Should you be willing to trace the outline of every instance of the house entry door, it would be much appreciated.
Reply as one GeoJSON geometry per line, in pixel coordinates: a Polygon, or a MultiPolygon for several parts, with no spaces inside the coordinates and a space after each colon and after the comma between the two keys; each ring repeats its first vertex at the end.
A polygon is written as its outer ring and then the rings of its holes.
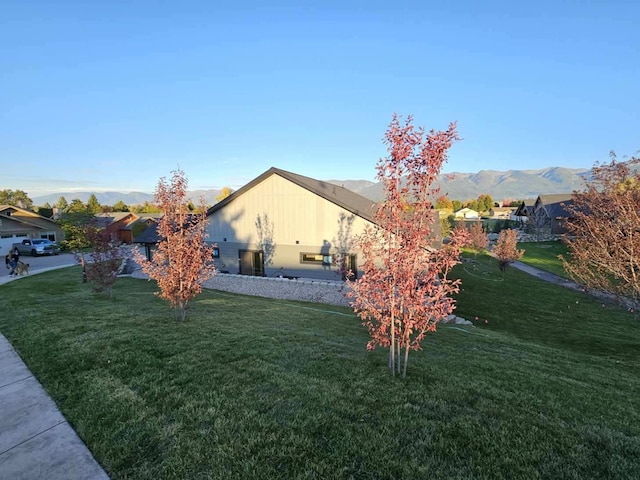
{"type": "Polygon", "coordinates": [[[263,251],[249,250],[239,250],[239,273],[243,275],[258,276],[264,276],[264,256],[263,251]]]}

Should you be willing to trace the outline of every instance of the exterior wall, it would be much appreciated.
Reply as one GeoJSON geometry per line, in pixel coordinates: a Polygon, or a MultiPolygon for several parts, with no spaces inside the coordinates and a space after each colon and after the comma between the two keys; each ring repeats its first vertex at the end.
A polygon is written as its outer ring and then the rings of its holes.
{"type": "Polygon", "coordinates": [[[6,218],[2,218],[2,222],[0,228],[0,252],[5,254],[11,247],[13,243],[19,243],[24,237],[37,238],[44,236],[51,239],[52,235],[56,241],[61,241],[64,237],[61,230],[57,227],[52,225],[50,230],[39,229],[35,226],[26,224],[18,220],[14,220],[6,218]]]}
{"type": "MultiPolygon", "coordinates": [[[[301,263],[300,253],[330,254],[345,243],[343,237],[352,238],[363,231],[370,222],[277,175],[271,175],[208,217],[208,241],[216,243],[220,251],[220,258],[215,262],[219,269],[235,273],[239,272],[238,250],[261,250],[258,246],[259,238],[256,222],[257,218],[266,214],[273,229],[274,252],[271,264],[265,261],[265,275],[276,276],[283,271],[285,275],[337,279],[336,271],[325,265],[301,263]],[[349,229],[344,221],[340,222],[341,217],[354,218],[349,229]]],[[[358,251],[348,251],[356,256],[358,251]]]]}
{"type": "MultiPolygon", "coordinates": [[[[272,277],[286,276],[335,280],[342,280],[334,265],[329,265],[302,263],[300,259],[302,253],[328,253],[327,249],[317,245],[276,245],[272,263],[265,266],[265,276],[272,277]]],[[[240,273],[239,250],[259,250],[258,245],[251,243],[223,242],[217,244],[221,256],[215,259],[216,268],[222,272],[234,274],[240,273]]]]}

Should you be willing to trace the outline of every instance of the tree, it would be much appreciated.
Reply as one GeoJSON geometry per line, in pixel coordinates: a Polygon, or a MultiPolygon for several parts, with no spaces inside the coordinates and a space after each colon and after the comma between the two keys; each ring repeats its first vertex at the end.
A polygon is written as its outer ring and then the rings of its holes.
{"type": "Polygon", "coordinates": [[[427,332],[435,331],[437,322],[449,315],[456,308],[450,295],[459,291],[459,280],[452,280],[449,276],[450,271],[459,261],[460,246],[466,240],[457,235],[452,236],[450,243],[438,250],[432,246],[434,218],[431,201],[438,196],[438,189],[433,186],[451,145],[459,138],[453,122],[446,131],[430,131],[426,136],[423,128],[413,128],[411,116],[402,124],[395,114],[384,138],[390,155],[377,163],[377,179],[382,183],[385,197],[374,213],[375,227],[368,228],[356,239],[364,256],[363,274],[359,279],[349,282],[353,309],[367,328],[371,337],[366,347],[371,350],[379,346],[389,349],[389,368],[394,377],[396,371],[406,377],[409,350],[418,350],[427,332]],[[404,348],[404,360],[400,355],[404,348]]]}
{"type": "Polygon", "coordinates": [[[69,205],[67,201],[64,196],[60,196],[58,200],[54,206],[54,208],[57,208],[60,214],[65,213],[69,205]]]}
{"type": "Polygon", "coordinates": [[[478,208],[480,212],[489,212],[494,206],[494,201],[491,195],[489,194],[480,194],[477,200],[478,208]]]}
{"type": "Polygon", "coordinates": [[[475,211],[480,211],[480,208],[478,204],[478,201],[473,199],[472,199],[465,201],[463,205],[465,207],[475,211]]]}
{"type": "Polygon", "coordinates": [[[160,291],[156,293],[160,298],[168,300],[175,311],[177,321],[184,321],[189,303],[202,289],[202,284],[217,273],[213,261],[213,245],[206,242],[206,209],[202,198],[197,213],[191,213],[187,207],[188,201],[186,197],[188,182],[183,171],[178,170],[172,172],[172,177],[169,183],[164,177],[160,179],[155,192],[155,200],[161,208],[163,215],[157,225],[158,234],[162,238],[150,262],[137,249],[134,253],[134,257],[146,274],[152,279],[156,280],[160,291]]]}
{"type": "Polygon", "coordinates": [[[29,210],[33,210],[33,202],[23,190],[16,190],[6,189],[4,190],[0,190],[0,205],[10,205],[29,210]]]}
{"type": "Polygon", "coordinates": [[[518,231],[511,229],[505,229],[500,232],[495,246],[492,251],[494,255],[499,261],[500,270],[504,272],[507,266],[511,263],[521,258],[525,251],[517,249],[517,239],[518,231]]]}
{"type": "Polygon", "coordinates": [[[225,186],[216,197],[216,201],[219,202],[223,200],[233,193],[233,190],[229,187],[225,186]]]}
{"type": "Polygon", "coordinates": [[[462,202],[459,200],[456,199],[452,200],[452,207],[454,211],[454,212],[459,210],[464,207],[463,206],[462,202]]]}
{"type": "Polygon", "coordinates": [[[97,228],[96,224],[89,224],[85,226],[85,234],[91,247],[90,262],[85,262],[84,253],[79,253],[86,278],[93,286],[94,291],[98,293],[102,293],[111,298],[113,295],[113,286],[117,279],[118,271],[123,260],[123,256],[120,247],[120,242],[113,240],[109,233],[102,229],[97,228]]]}
{"type": "Polygon", "coordinates": [[[91,194],[87,202],[87,208],[90,213],[94,214],[94,215],[99,213],[102,211],[102,207],[99,202],[95,194],[91,194]]]}
{"type": "Polygon", "coordinates": [[[573,192],[571,204],[564,205],[569,214],[569,219],[566,223],[567,233],[563,238],[568,248],[568,257],[562,259],[566,271],[573,279],[587,288],[605,292],[617,297],[636,311],[640,307],[640,158],[634,157],[625,162],[619,162],[612,151],[610,164],[596,164],[592,170],[592,179],[586,182],[586,189],[581,192],[573,192]]]}
{"type": "Polygon", "coordinates": [[[123,200],[120,200],[114,204],[112,208],[113,213],[114,212],[129,212],[129,207],[125,204],[123,200]]]}
{"type": "Polygon", "coordinates": [[[489,244],[488,236],[483,227],[482,222],[478,221],[472,223],[469,227],[468,231],[469,233],[468,242],[464,245],[473,250],[476,254],[481,251],[486,249],[489,244]]]}
{"type": "Polygon", "coordinates": [[[67,212],[74,213],[87,213],[91,215],[93,213],[88,210],[87,205],[84,204],[80,199],[76,198],[74,198],[68,206],[65,211],[67,212]]]}
{"type": "Polygon", "coordinates": [[[447,195],[442,195],[437,198],[435,204],[435,208],[438,209],[453,209],[453,203],[449,198],[447,195]]]}
{"type": "Polygon", "coordinates": [[[52,218],[53,216],[53,209],[48,202],[44,202],[46,203],[36,208],[36,213],[41,216],[48,218],[52,218]]]}
{"type": "Polygon", "coordinates": [[[132,206],[130,210],[135,213],[162,213],[162,207],[157,205],[152,204],[146,200],[142,205],[136,205],[132,206]]]}

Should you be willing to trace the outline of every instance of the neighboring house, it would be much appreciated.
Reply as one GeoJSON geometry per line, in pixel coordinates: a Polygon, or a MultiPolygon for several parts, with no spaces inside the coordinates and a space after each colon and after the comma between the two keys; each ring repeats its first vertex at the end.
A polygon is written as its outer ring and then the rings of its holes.
{"type": "Polygon", "coordinates": [[[207,213],[209,241],[217,243],[216,264],[220,270],[247,275],[320,278],[334,280],[341,280],[336,264],[336,258],[345,258],[346,268],[358,273],[359,254],[354,244],[354,237],[363,232],[366,226],[372,226],[375,203],[361,195],[339,186],[275,168],[271,168],[209,209],[207,213]]]}
{"type": "Polygon", "coordinates": [[[479,212],[476,211],[466,207],[454,212],[454,218],[459,219],[478,219],[480,216],[479,212]]]}
{"type": "Polygon", "coordinates": [[[522,202],[515,210],[509,219],[522,223],[526,223],[529,219],[529,215],[533,212],[533,209],[536,199],[527,199],[522,202]]]}
{"type": "Polygon", "coordinates": [[[489,212],[489,217],[497,219],[510,219],[512,214],[516,208],[512,207],[493,207],[489,212]]]}
{"type": "Polygon", "coordinates": [[[155,224],[162,214],[158,213],[149,213],[113,212],[111,213],[105,213],[97,214],[96,217],[98,224],[111,234],[112,238],[126,244],[134,243],[134,239],[151,225],[155,224]]]}
{"type": "Polygon", "coordinates": [[[539,195],[532,208],[527,210],[528,218],[528,227],[532,233],[540,234],[561,234],[566,233],[565,223],[569,217],[569,213],[565,207],[567,205],[572,204],[572,194],[552,194],[550,195],[539,195]]]}
{"type": "Polygon", "coordinates": [[[64,232],[54,220],[39,215],[29,210],[10,205],[0,205],[0,254],[5,255],[10,249],[12,244],[20,242],[24,238],[46,238],[53,241],[59,242],[64,240],[64,232]]]}
{"type": "Polygon", "coordinates": [[[145,255],[147,260],[151,261],[153,256],[153,252],[158,244],[162,238],[157,231],[157,221],[153,221],[148,227],[138,235],[134,237],[133,242],[140,245],[144,250],[145,255]]]}

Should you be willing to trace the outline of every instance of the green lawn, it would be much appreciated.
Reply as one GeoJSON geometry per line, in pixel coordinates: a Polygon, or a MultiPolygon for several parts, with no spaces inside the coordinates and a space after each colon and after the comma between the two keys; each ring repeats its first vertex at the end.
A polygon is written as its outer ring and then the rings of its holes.
{"type": "Polygon", "coordinates": [[[158,479],[379,478],[563,478],[567,479],[640,478],[640,321],[625,311],[602,305],[577,292],[546,284],[509,267],[502,277],[493,258],[481,255],[457,268],[465,289],[459,296],[459,315],[476,320],[477,327],[441,327],[425,340],[422,351],[411,353],[407,381],[388,377],[386,351],[366,352],[367,333],[348,309],[319,304],[275,300],[205,291],[191,306],[185,323],[176,323],[166,304],[153,296],[153,283],[125,278],[115,284],[113,301],[93,295],[76,267],[35,275],[0,287],[0,327],[112,478],[158,479]]]}
{"type": "Polygon", "coordinates": [[[562,254],[566,259],[568,250],[565,244],[560,241],[552,241],[548,242],[522,242],[518,244],[518,249],[524,249],[525,253],[521,260],[522,262],[563,277],[568,277],[558,256],[562,254]]]}

